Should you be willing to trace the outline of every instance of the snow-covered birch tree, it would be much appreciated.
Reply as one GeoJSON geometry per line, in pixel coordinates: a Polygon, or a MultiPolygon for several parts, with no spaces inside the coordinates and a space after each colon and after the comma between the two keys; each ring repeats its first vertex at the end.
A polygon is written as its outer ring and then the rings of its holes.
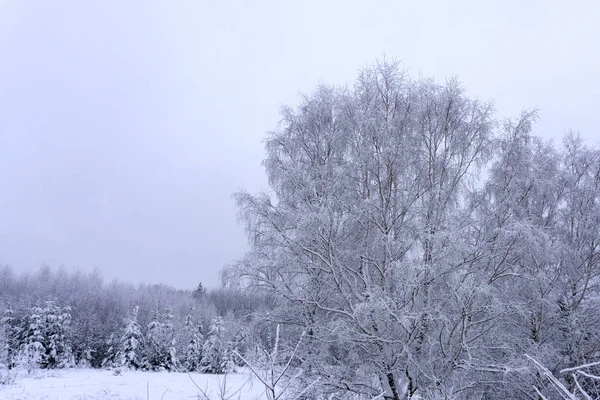
{"type": "Polygon", "coordinates": [[[304,98],[297,110],[283,109],[283,126],[267,138],[266,172],[277,199],[240,193],[236,194],[253,248],[236,267],[253,283],[275,292],[285,300],[286,316],[294,316],[308,333],[307,348],[314,348],[313,340],[324,347],[313,355],[320,359],[325,352],[334,352],[337,360],[312,360],[310,368],[314,374],[327,374],[332,389],[374,396],[384,391],[389,398],[398,399],[450,378],[462,351],[461,344],[443,334],[467,321],[456,310],[465,301],[457,290],[466,271],[469,210],[462,197],[468,184],[487,155],[492,126],[491,105],[467,98],[455,80],[439,85],[427,80],[411,81],[395,63],[384,62],[362,71],[353,91],[322,86],[312,95],[304,98]],[[457,348],[440,348],[440,337],[457,348]],[[344,367],[330,369],[330,362],[336,362],[344,367]]]}

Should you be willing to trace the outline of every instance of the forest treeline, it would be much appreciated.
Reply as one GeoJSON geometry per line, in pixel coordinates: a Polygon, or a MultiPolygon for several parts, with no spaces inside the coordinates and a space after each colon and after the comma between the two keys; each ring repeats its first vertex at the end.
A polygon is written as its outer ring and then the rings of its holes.
{"type": "Polygon", "coordinates": [[[98,270],[90,272],[42,267],[37,272],[16,274],[9,266],[0,266],[0,364],[8,368],[45,369],[76,367],[120,367],[145,370],[192,371],[219,373],[231,370],[242,361],[234,356],[233,351],[245,354],[250,343],[255,344],[266,338],[265,333],[254,330],[253,313],[270,308],[266,297],[229,289],[205,289],[200,282],[195,290],[178,290],[165,285],[133,285],[116,281],[105,282],[98,270]]]}

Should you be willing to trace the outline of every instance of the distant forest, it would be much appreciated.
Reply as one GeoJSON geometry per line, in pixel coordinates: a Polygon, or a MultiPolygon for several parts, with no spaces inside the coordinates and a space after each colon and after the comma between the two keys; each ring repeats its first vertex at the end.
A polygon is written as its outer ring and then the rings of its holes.
{"type": "Polygon", "coordinates": [[[103,367],[127,367],[154,370],[177,370],[221,372],[235,367],[231,351],[245,352],[251,337],[257,335],[259,342],[264,333],[255,332],[252,315],[270,307],[266,297],[229,289],[205,289],[200,282],[195,290],[178,290],[165,285],[134,285],[117,281],[105,282],[98,270],[90,272],[42,267],[37,272],[16,274],[9,266],[0,266],[0,338],[2,342],[0,362],[12,368],[20,366],[28,368],[63,368],[76,366],[103,367]]]}

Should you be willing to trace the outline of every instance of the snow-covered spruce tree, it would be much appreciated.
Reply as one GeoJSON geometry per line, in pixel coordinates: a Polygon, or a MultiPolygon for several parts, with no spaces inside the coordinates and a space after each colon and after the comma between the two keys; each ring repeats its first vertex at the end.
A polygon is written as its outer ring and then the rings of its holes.
{"type": "Polygon", "coordinates": [[[13,343],[18,343],[18,353],[14,364],[19,364],[29,370],[36,368],[52,369],[73,367],[74,363],[69,337],[70,333],[70,311],[68,307],[64,308],[57,306],[53,301],[48,301],[43,308],[39,307],[34,307],[28,310],[28,315],[23,316],[20,322],[21,326],[18,328],[18,332],[12,331],[13,343]]]}
{"type": "Polygon", "coordinates": [[[225,331],[223,325],[222,317],[217,317],[212,320],[208,334],[202,348],[202,359],[201,366],[202,372],[214,374],[220,374],[228,372],[231,372],[233,359],[230,353],[228,344],[225,339],[225,331]]]}
{"type": "Polygon", "coordinates": [[[23,318],[18,352],[15,361],[16,366],[25,369],[30,372],[41,367],[46,350],[44,346],[44,329],[43,310],[37,306],[30,309],[30,314],[23,318]]]}
{"type": "Polygon", "coordinates": [[[157,370],[175,371],[178,367],[178,362],[175,347],[175,336],[173,326],[173,316],[168,308],[162,313],[156,308],[152,319],[148,325],[146,336],[146,358],[150,369],[157,370]]]}
{"type": "Polygon", "coordinates": [[[120,341],[116,337],[114,331],[109,337],[106,344],[107,348],[106,354],[101,363],[101,367],[110,369],[111,368],[116,367],[120,365],[120,353],[119,349],[120,345],[120,341]]]}
{"type": "Polygon", "coordinates": [[[230,312],[225,315],[222,320],[224,331],[224,342],[226,343],[230,357],[233,366],[243,366],[244,364],[243,360],[235,354],[245,354],[248,349],[249,338],[250,330],[248,325],[250,321],[246,318],[234,315],[234,313],[230,312]]]}
{"type": "Polygon", "coordinates": [[[183,364],[186,371],[191,372],[199,371],[201,369],[202,353],[204,338],[201,329],[201,325],[195,323],[191,315],[186,316],[185,328],[188,339],[188,343],[183,364]]]}
{"type": "Polygon", "coordinates": [[[78,357],[77,358],[76,365],[81,368],[91,368],[92,366],[93,354],[97,351],[92,348],[93,347],[87,346],[80,353],[78,357]]]}
{"type": "MultiPolygon", "coordinates": [[[[106,352],[109,347],[106,347],[107,338],[105,337],[107,330],[98,315],[94,314],[93,309],[86,308],[82,310],[73,308],[73,312],[71,328],[72,331],[71,340],[73,351],[77,366],[82,367],[101,367],[102,362],[106,356],[106,352]]],[[[87,307],[92,307],[86,304],[87,307]]]]}
{"type": "Polygon", "coordinates": [[[153,316],[147,327],[146,333],[145,352],[149,368],[154,369],[160,369],[162,365],[162,348],[164,344],[161,342],[162,338],[162,324],[159,320],[160,316],[158,309],[154,311],[153,316]]]}
{"type": "Polygon", "coordinates": [[[174,322],[174,316],[170,308],[165,308],[163,312],[162,340],[164,344],[164,359],[162,368],[168,371],[175,371],[181,368],[177,352],[177,346],[174,322]]]}
{"type": "Polygon", "coordinates": [[[6,354],[6,366],[10,369],[14,367],[19,347],[19,328],[18,323],[20,322],[15,318],[13,308],[9,305],[0,318],[0,326],[3,331],[4,338],[2,343],[1,341],[0,346],[3,346],[3,350],[6,354]]]}
{"type": "Polygon", "coordinates": [[[42,311],[43,335],[43,345],[45,351],[42,358],[41,365],[45,369],[66,368],[74,366],[74,358],[71,350],[70,337],[70,332],[71,316],[69,307],[62,308],[52,301],[48,301],[42,311]]]}
{"type": "Polygon", "coordinates": [[[0,385],[8,383],[9,379],[9,344],[7,332],[7,325],[5,324],[3,319],[0,319],[0,385]]]}
{"type": "Polygon", "coordinates": [[[147,369],[147,361],[144,355],[144,338],[141,331],[141,328],[137,321],[138,317],[139,307],[135,306],[130,317],[126,321],[126,325],[120,341],[120,347],[118,356],[119,362],[119,366],[130,369],[147,369]]]}
{"type": "Polygon", "coordinates": [[[239,355],[243,354],[247,351],[248,343],[247,332],[242,328],[236,331],[232,339],[228,341],[228,345],[229,349],[228,353],[231,354],[231,360],[234,366],[241,367],[245,365],[245,363],[239,355]]]}
{"type": "Polygon", "coordinates": [[[175,371],[180,368],[180,364],[177,353],[177,347],[174,323],[174,316],[170,308],[165,308],[163,314],[163,318],[162,335],[164,346],[163,368],[169,371],[175,371]]]}

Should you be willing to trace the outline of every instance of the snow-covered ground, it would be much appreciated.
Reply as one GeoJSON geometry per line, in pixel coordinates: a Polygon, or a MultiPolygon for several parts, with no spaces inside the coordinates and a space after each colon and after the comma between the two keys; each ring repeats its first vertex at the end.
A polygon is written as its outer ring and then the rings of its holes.
{"type": "Polygon", "coordinates": [[[53,371],[37,377],[24,377],[17,379],[14,384],[6,385],[0,385],[0,400],[167,400],[206,399],[202,396],[198,397],[201,392],[193,383],[190,376],[198,387],[208,394],[210,400],[221,398],[220,394],[224,383],[227,391],[227,397],[231,396],[231,400],[254,400],[263,399],[264,389],[258,380],[247,373],[239,373],[229,374],[225,377],[221,375],[192,374],[180,373],[158,372],[123,371],[121,375],[115,376],[112,371],[88,369],[74,369],[70,370],[53,371]]]}

